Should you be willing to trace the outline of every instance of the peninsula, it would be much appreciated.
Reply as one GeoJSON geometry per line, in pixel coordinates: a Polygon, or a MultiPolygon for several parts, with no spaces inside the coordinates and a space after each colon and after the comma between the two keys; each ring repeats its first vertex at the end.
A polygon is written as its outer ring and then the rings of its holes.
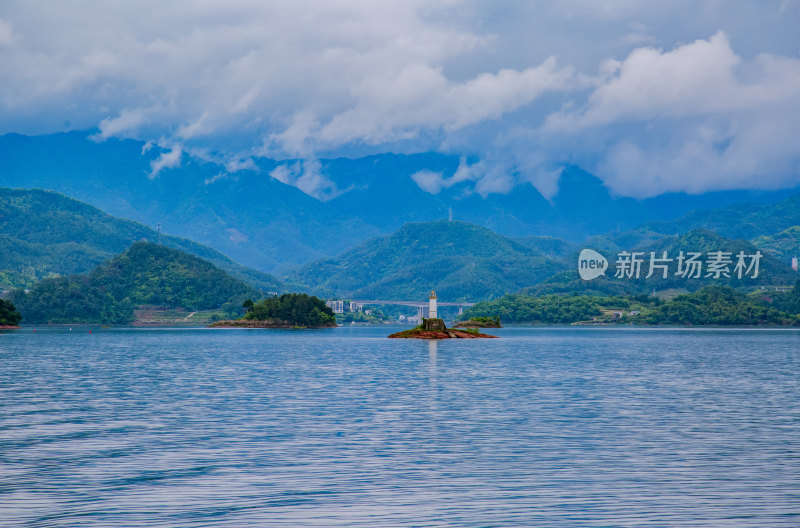
{"type": "Polygon", "coordinates": [[[498,316],[490,317],[486,317],[476,316],[464,321],[457,322],[453,327],[460,328],[502,328],[502,325],[498,316]]]}

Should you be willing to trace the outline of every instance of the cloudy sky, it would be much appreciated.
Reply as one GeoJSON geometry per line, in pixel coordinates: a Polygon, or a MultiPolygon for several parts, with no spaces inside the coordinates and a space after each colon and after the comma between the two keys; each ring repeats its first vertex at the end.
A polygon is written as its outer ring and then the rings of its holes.
{"type": "Polygon", "coordinates": [[[467,157],[455,176],[422,173],[416,180],[431,193],[457,181],[472,180],[478,193],[507,192],[521,182],[531,182],[547,196],[555,192],[560,168],[572,162],[598,175],[617,193],[641,198],[671,191],[701,192],[737,188],[781,188],[800,184],[800,0],[711,1],[581,0],[509,2],[451,1],[441,2],[285,1],[98,1],[40,2],[3,0],[0,7],[0,133],[38,134],[70,130],[98,129],[96,141],[124,136],[152,142],[165,149],[153,173],[193,155],[220,157],[233,170],[248,166],[248,157],[301,158],[312,168],[320,157],[374,153],[438,151],[467,157]]]}

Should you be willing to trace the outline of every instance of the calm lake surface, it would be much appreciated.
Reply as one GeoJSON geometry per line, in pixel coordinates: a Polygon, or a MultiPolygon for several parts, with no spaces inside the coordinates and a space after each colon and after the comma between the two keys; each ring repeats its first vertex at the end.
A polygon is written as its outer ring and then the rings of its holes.
{"type": "Polygon", "coordinates": [[[201,527],[590,526],[800,526],[800,332],[778,330],[509,328],[495,331],[503,339],[428,341],[386,339],[392,328],[347,328],[313,331],[194,329],[77,329],[28,329],[0,334],[0,527],[201,527]]]}

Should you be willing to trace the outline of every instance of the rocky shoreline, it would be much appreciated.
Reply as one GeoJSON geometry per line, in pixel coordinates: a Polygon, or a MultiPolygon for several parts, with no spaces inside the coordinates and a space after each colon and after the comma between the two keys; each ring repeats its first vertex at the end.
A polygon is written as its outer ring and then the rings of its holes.
{"type": "Polygon", "coordinates": [[[497,338],[498,336],[489,335],[477,332],[471,332],[466,330],[450,329],[443,331],[425,330],[421,328],[415,328],[392,334],[387,337],[392,338],[430,339],[469,338],[467,339],[480,338],[497,338]]]}
{"type": "Polygon", "coordinates": [[[395,333],[387,337],[392,338],[429,339],[440,339],[463,338],[471,339],[476,338],[497,338],[497,336],[479,333],[477,330],[471,329],[464,330],[452,328],[448,329],[442,319],[437,318],[435,319],[424,319],[422,325],[411,329],[395,333]]]}

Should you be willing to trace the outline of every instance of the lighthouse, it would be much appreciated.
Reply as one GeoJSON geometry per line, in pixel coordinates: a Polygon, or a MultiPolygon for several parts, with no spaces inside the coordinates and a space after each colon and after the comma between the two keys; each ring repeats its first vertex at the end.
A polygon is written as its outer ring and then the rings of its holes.
{"type": "Polygon", "coordinates": [[[435,291],[431,291],[429,298],[429,319],[438,319],[437,310],[437,296],[435,291]]]}
{"type": "Polygon", "coordinates": [[[444,321],[438,317],[437,308],[437,296],[435,291],[431,291],[429,297],[429,303],[428,318],[423,320],[423,329],[428,331],[443,332],[447,331],[444,321]]]}

